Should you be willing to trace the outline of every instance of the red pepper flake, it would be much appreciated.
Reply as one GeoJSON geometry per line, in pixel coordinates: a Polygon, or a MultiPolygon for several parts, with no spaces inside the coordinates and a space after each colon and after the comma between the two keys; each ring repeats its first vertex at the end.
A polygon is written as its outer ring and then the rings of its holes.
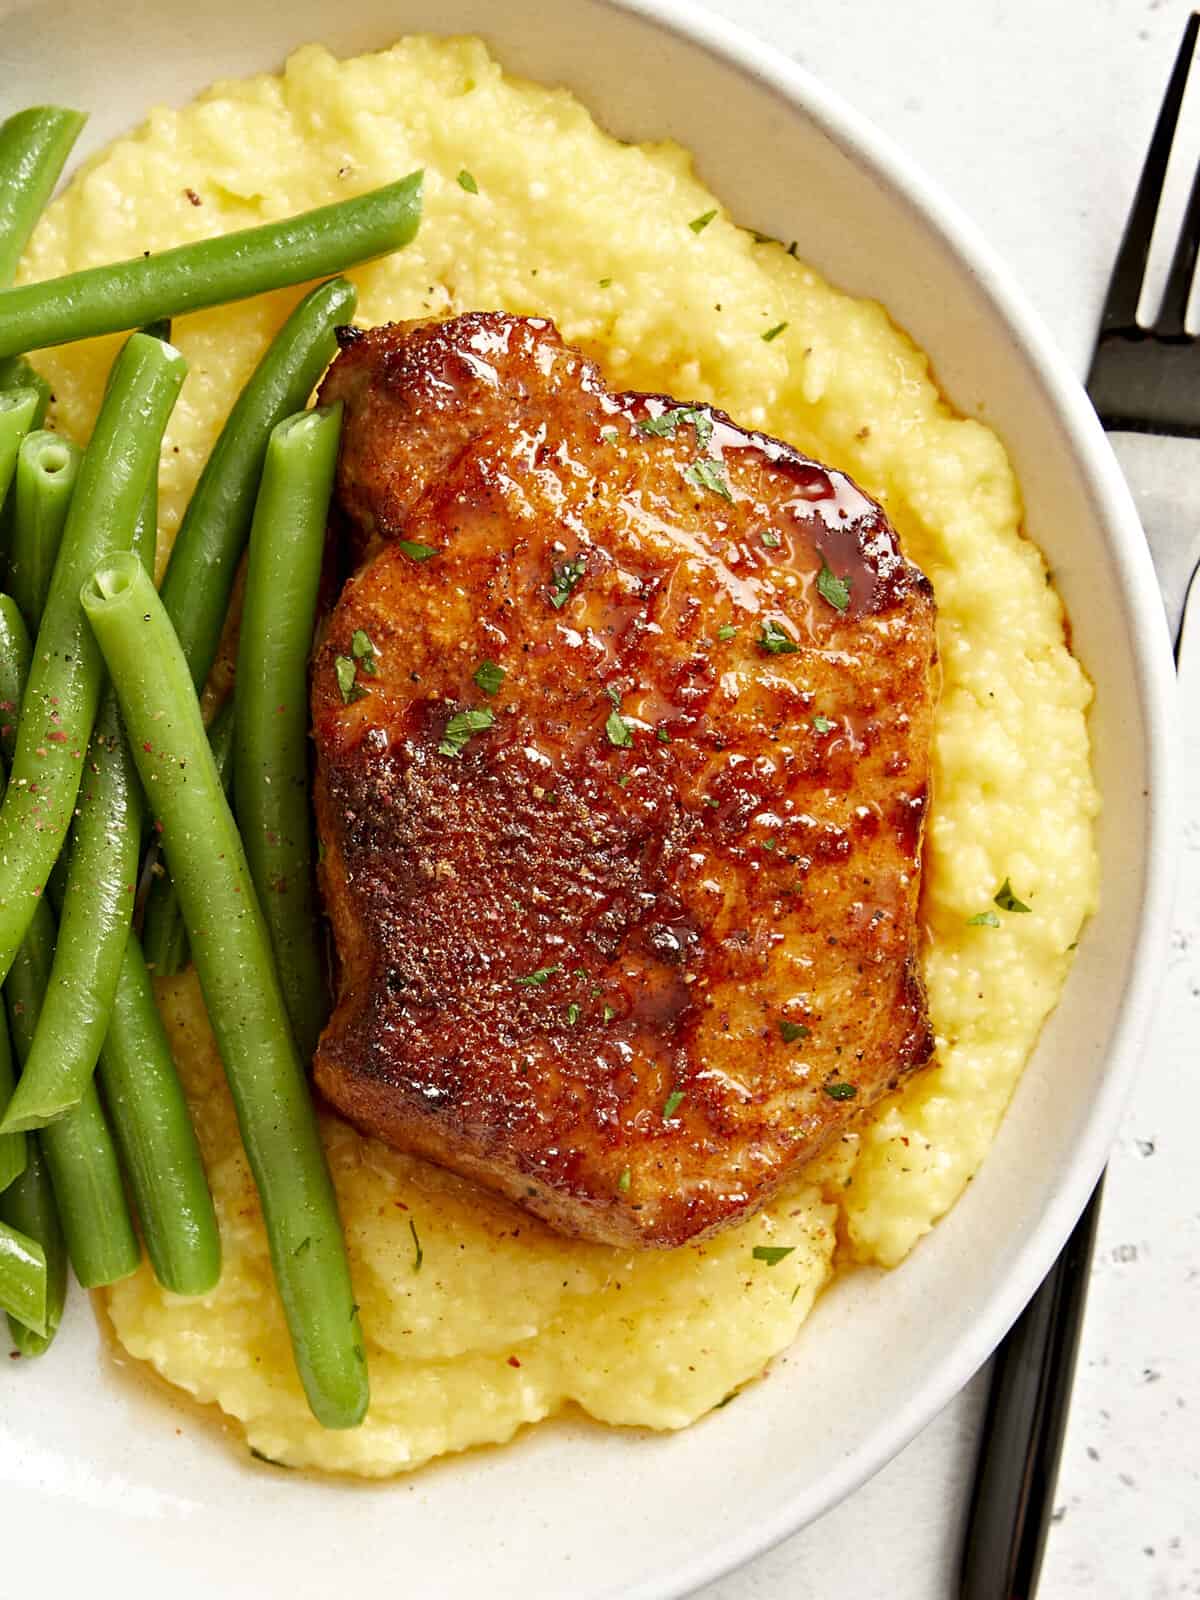
{"type": "Polygon", "coordinates": [[[59,730],[55,730],[47,733],[47,738],[52,742],[62,744],[68,742],[69,735],[64,731],[59,730]]]}
{"type": "Polygon", "coordinates": [[[149,741],[145,741],[142,746],[144,753],[153,753],[151,744],[149,741]]]}
{"type": "Polygon", "coordinates": [[[520,1368],[522,1364],[518,1358],[514,1355],[510,1355],[507,1359],[507,1364],[511,1367],[516,1368],[520,1368]]]}
{"type": "Polygon", "coordinates": [[[189,186],[182,191],[192,206],[199,207],[203,203],[200,197],[194,189],[189,186]]]}

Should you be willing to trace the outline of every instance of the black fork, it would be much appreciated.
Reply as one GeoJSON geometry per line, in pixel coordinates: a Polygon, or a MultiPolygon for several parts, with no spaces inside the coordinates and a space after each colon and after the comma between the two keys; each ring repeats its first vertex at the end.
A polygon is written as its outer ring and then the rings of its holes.
{"type": "Polygon", "coordinates": [[[1113,269],[1087,385],[1090,398],[1106,429],[1200,437],[1200,346],[1186,330],[1185,320],[1200,243],[1200,166],[1193,181],[1157,319],[1149,329],[1138,324],[1137,315],[1155,223],[1190,70],[1200,32],[1200,14],[1193,14],[1187,23],[1113,269]]]}

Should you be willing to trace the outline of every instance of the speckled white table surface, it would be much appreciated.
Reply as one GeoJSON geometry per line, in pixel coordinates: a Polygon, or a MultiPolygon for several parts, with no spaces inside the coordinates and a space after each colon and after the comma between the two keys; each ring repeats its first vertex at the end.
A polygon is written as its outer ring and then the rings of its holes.
{"type": "MultiPolygon", "coordinates": [[[[1184,0],[827,0],[706,0],[709,7],[771,42],[837,91],[903,147],[972,217],[1008,264],[1080,375],[1086,371],[1109,270],[1157,109],[1190,7],[1184,0]]],[[[1157,1025],[1110,1165],[1072,1409],[1039,1593],[1043,1600],[1170,1600],[1200,1594],[1200,1167],[1195,1153],[1200,1117],[1200,740],[1195,734],[1186,755],[1185,835],[1174,929],[1157,1025]]],[[[847,1502],[748,1567],[701,1591],[704,1600],[933,1600],[958,1594],[958,1560],[987,1384],[983,1373],[898,1458],[847,1502]]],[[[1200,155],[1200,71],[1196,68],[1186,117],[1200,155]]]]}

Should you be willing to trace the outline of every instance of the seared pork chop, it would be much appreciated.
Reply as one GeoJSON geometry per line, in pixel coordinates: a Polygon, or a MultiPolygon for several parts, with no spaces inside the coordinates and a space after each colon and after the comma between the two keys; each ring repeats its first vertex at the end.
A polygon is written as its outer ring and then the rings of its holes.
{"type": "Polygon", "coordinates": [[[596,368],[543,320],[475,313],[440,324],[394,325],[347,338],[321,394],[346,406],[338,492],[365,563],[343,587],[313,667],[323,891],[340,958],[339,1000],[315,1057],[318,1086],[359,1127],[503,1192],[562,1231],[620,1245],[674,1246],[743,1217],[933,1050],[918,966],[917,902],[931,732],[934,607],[927,579],[903,557],[883,512],[845,477],[711,409],[652,395],[608,393],[596,368]]]}

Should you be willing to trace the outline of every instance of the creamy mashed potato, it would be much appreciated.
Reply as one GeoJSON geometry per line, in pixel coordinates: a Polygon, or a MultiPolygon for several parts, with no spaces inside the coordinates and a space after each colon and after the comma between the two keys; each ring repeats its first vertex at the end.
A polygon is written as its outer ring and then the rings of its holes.
{"type": "MultiPolygon", "coordinates": [[[[599,360],[611,383],[710,401],[846,470],[881,501],[937,592],[942,677],[927,858],[925,968],[939,1060],[753,1220],[707,1243],[668,1253],[631,1254],[563,1239],[504,1203],[327,1119],[325,1129],[369,1351],[373,1403],[363,1428],[344,1434],[320,1430],[304,1404],[271,1280],[261,1217],[194,979],[188,974],[158,991],[195,1110],[220,1218],[226,1265],[217,1289],[194,1301],[161,1291],[145,1266],[107,1297],[117,1338],[168,1379],[237,1419],[254,1449],[280,1462],[366,1475],[392,1474],[443,1452],[503,1439],[572,1400],[605,1421],[670,1429],[690,1422],[758,1373],[790,1342],[838,1260],[895,1265],[954,1201],[983,1158],[1040,1027],[1060,990],[1081,924],[1095,903],[1094,792],[1085,719],[1091,689],[1065,644],[1062,610],[1039,553],[1020,533],[1020,495],[1001,444],[985,427],[954,415],[931,380],[926,359],[877,306],[842,296],[786,251],[736,228],[675,145],[625,146],[601,132],[571,95],[506,79],[478,41],[414,38],[380,54],[340,63],[316,45],[297,52],[282,75],[220,85],[181,113],[163,110],[94,161],[51,208],[34,237],[23,275],[38,278],[281,216],[426,169],[425,216],[415,243],[392,258],[355,271],[361,323],[487,307],[547,315],[599,360]],[[1030,914],[996,911],[992,898],[1006,878],[1030,914]],[[790,1250],[779,1260],[754,1257],[761,1244],[790,1250]]],[[[164,557],[192,484],[239,388],[301,290],[181,320],[174,331],[191,369],[168,433],[161,479],[160,557],[164,557]]],[[[54,386],[58,427],[86,439],[116,342],[100,341],[38,357],[54,386]]]]}

